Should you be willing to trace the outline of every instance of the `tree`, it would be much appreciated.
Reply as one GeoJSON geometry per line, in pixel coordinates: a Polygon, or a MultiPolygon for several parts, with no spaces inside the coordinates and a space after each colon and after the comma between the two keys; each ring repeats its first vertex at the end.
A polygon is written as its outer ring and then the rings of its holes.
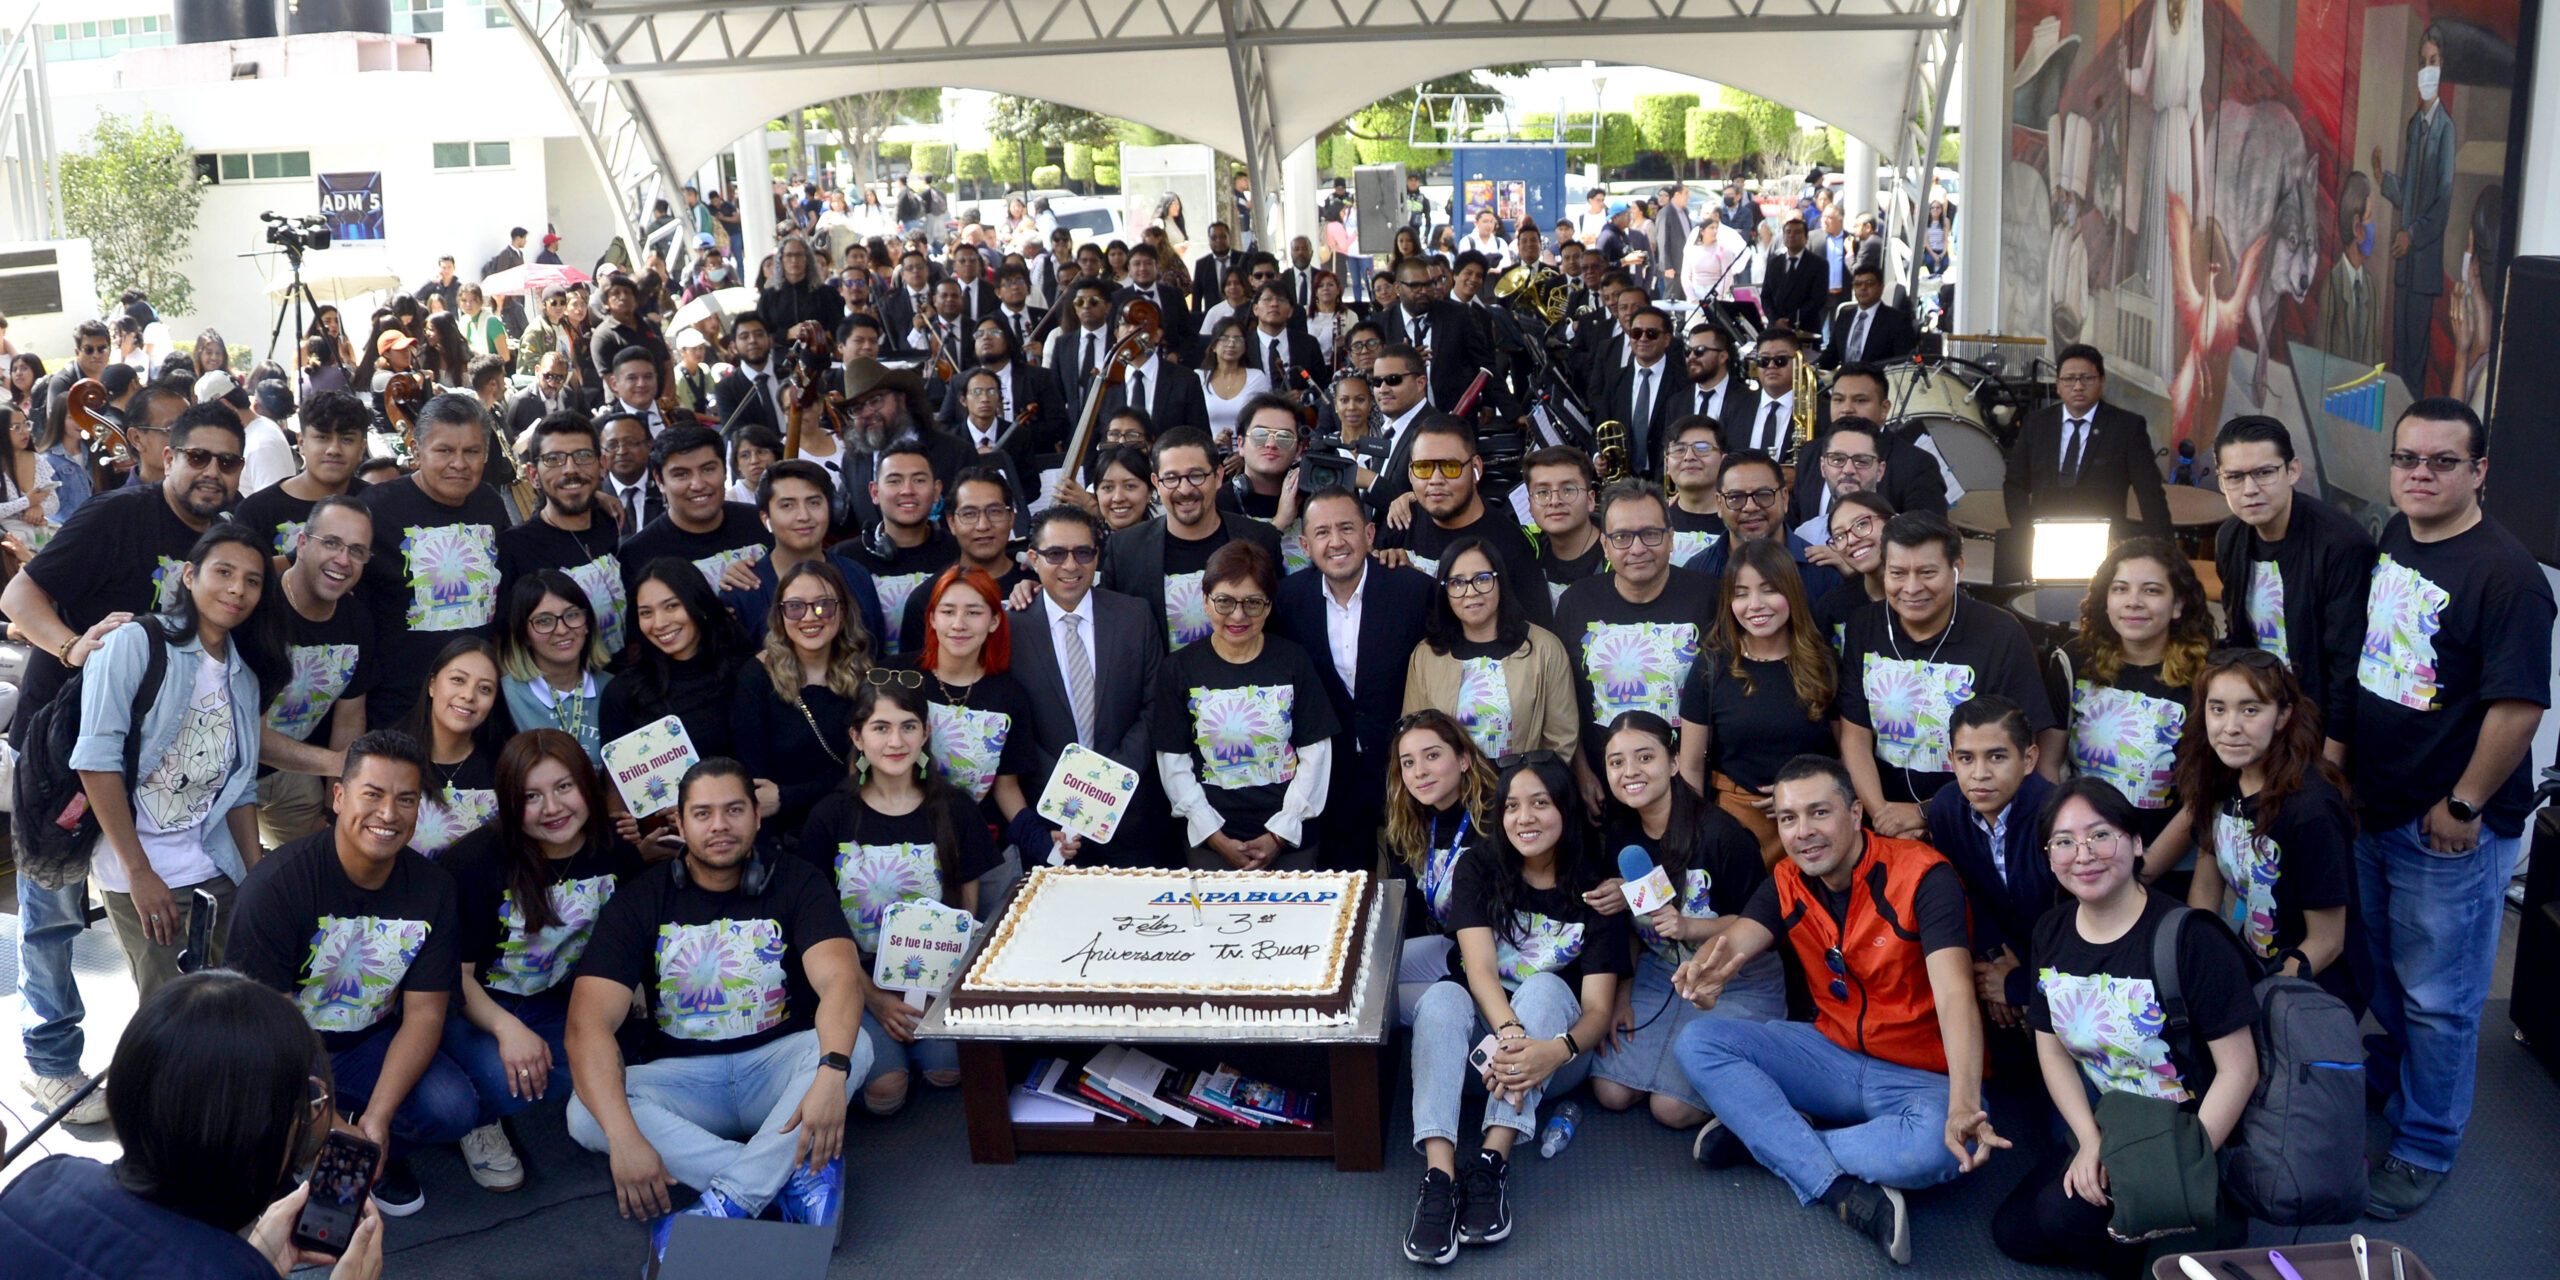
{"type": "Polygon", "coordinates": [[[956,181],[982,184],[990,180],[991,174],[989,153],[984,151],[961,151],[956,154],[953,177],[956,181]]]}
{"type": "Polygon", "coordinates": [[[1753,153],[1748,124],[1740,112],[1727,109],[1692,107],[1684,113],[1684,144],[1687,154],[1694,159],[1719,164],[1730,164],[1753,153]]]}
{"type": "Polygon", "coordinates": [[[1032,177],[1032,185],[1038,187],[1051,188],[1063,185],[1064,177],[1063,170],[1058,166],[1045,164],[1034,170],[1032,177]]]}
{"type": "Polygon", "coordinates": [[[1068,143],[1064,149],[1063,170],[1068,179],[1081,183],[1091,182],[1094,164],[1094,148],[1088,143],[1068,143]]]}
{"type": "Polygon", "coordinates": [[[1446,153],[1410,146],[1413,111],[1418,97],[1426,93],[1499,94],[1501,89],[1486,76],[1526,76],[1535,64],[1503,64],[1436,78],[1377,100],[1348,116],[1341,125],[1319,137],[1319,167],[1343,173],[1359,163],[1404,163],[1411,169],[1427,169],[1446,153]],[[1326,140],[1334,144],[1327,163],[1326,140]]]}
{"type": "Polygon", "coordinates": [[[1090,146],[1112,142],[1118,135],[1121,122],[1102,114],[1038,98],[997,95],[991,98],[987,126],[991,136],[990,157],[996,178],[1018,188],[1059,184],[1037,182],[1037,171],[1046,165],[1048,147],[1075,144],[1090,146]]]}
{"type": "Polygon", "coordinates": [[[818,108],[838,134],[843,153],[853,160],[855,181],[866,181],[883,163],[905,156],[904,144],[883,144],[880,136],[894,124],[926,122],[939,116],[942,90],[936,88],[865,92],[833,98],[818,108]]]}
{"type": "Polygon", "coordinates": [[[1762,172],[1781,173],[1788,167],[1788,159],[1801,146],[1798,123],[1793,110],[1752,94],[1727,86],[1721,89],[1720,107],[1741,114],[1746,126],[1751,149],[1760,159],[1762,172]]]}
{"type": "Polygon", "coordinates": [[[912,154],[913,168],[916,172],[930,174],[945,178],[949,177],[954,161],[954,145],[944,141],[920,141],[914,144],[912,154]]]}
{"type": "Polygon", "coordinates": [[[191,151],[178,127],[167,117],[148,111],[136,116],[104,114],[85,139],[86,150],[60,156],[58,174],[66,233],[91,240],[101,310],[129,287],[142,289],[162,316],[185,315],[192,307],[192,285],[177,266],[184,261],[203,195],[191,151]]]}
{"type": "Polygon", "coordinates": [[[1666,94],[1642,94],[1635,97],[1633,116],[1638,130],[1641,149],[1669,154],[1675,159],[1687,153],[1685,120],[1687,111],[1700,105],[1700,96],[1694,93],[1670,93],[1666,94]]]}

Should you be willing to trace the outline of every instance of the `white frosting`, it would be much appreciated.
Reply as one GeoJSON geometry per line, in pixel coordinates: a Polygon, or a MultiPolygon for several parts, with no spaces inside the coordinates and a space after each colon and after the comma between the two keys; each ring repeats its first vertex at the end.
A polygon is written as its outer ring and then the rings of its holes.
{"type": "Polygon", "coordinates": [[[1016,1005],[1001,1009],[952,1009],[954,1021],[1124,1020],[1111,996],[1199,996],[1203,1007],[1132,1010],[1135,1021],[1173,1025],[1194,1018],[1231,1022],[1332,1021],[1305,1010],[1220,1010],[1218,998],[1324,997],[1339,991],[1356,957],[1353,929],[1368,882],[1363,872],[1185,872],[1100,868],[1043,868],[1035,870],[962,984],[962,992],[1093,994],[1094,1006],[1016,1005]]]}
{"type": "MultiPolygon", "coordinates": [[[[1354,979],[1350,1002],[1340,1014],[1323,1014],[1310,1009],[1268,1009],[1204,1004],[1178,1007],[1143,1007],[1128,1005],[1063,1005],[1044,1003],[966,1007],[945,1006],[944,1018],[952,1026],[1082,1027],[1111,1026],[1160,1028],[1281,1026],[1340,1027],[1356,1025],[1364,1011],[1367,984],[1354,979]]],[[[1354,955],[1367,955],[1381,925],[1378,912],[1372,910],[1354,955]]]]}

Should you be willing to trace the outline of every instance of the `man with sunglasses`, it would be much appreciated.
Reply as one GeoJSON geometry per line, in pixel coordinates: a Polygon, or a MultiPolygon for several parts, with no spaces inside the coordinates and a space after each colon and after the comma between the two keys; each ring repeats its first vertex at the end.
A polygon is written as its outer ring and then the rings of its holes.
{"type": "MultiPolygon", "coordinates": [[[[1008,598],[1018,583],[1031,582],[1033,575],[1017,564],[1007,549],[1015,527],[1017,503],[1006,473],[989,464],[968,467],[959,472],[943,510],[944,525],[957,551],[957,565],[983,572],[996,581],[1001,598],[1008,598]]],[[[905,600],[898,629],[900,654],[920,654],[928,628],[927,608],[931,591],[914,591],[905,600]]]]}
{"type": "Polygon", "coordinates": [[[2008,456],[2003,487],[2008,526],[1998,545],[1997,580],[2016,581],[2022,576],[2032,523],[2038,519],[2108,520],[2111,544],[2135,536],[2170,536],[2170,518],[2150,428],[2141,414],[2104,403],[2105,358],[2094,346],[2076,344],[2064,347],[2057,358],[2056,387],[2059,403],[2027,415],[2008,456]],[[2139,520],[2127,519],[2128,494],[2141,513],[2139,520]]]}
{"type": "MultiPolygon", "coordinates": [[[[1739,429],[1729,430],[1729,442],[1736,448],[1746,448],[1766,453],[1783,465],[1796,461],[1794,431],[1796,362],[1803,357],[1804,340],[1792,330],[1773,328],[1763,332],[1748,363],[1758,385],[1748,395],[1734,397],[1725,416],[1728,423],[1740,421],[1739,429]]],[[[1817,392],[1812,438],[1819,438],[1829,427],[1829,405],[1817,392]]]]}
{"type": "Polygon", "coordinates": [[[1113,286],[1100,276],[1078,277],[1069,288],[1065,316],[1046,340],[1040,363],[1054,374],[1065,402],[1081,408],[1095,370],[1107,360],[1114,343],[1109,324],[1113,286]]]}
{"type": "Polygon", "coordinates": [[[2372,1007],[2386,1037],[2367,1061],[2367,1082],[2389,1098],[2382,1114],[2394,1133],[2388,1158],[2372,1173],[2368,1215],[2392,1221],[2417,1212],[2442,1184],[2459,1151],[2471,1111],[2482,1008],[2490,992],[2508,883],[2527,816],[2535,806],[2529,749],[2549,699],[2554,598],[2527,547],[2479,506],[2488,469],[2486,428],[2468,404],[2432,396],[2413,403],[2395,424],[2389,462],[2394,515],[2383,527],[2369,597],[2350,747],[2354,793],[2363,813],[2356,851],[2358,899],[2377,982],[2372,1007]]]}
{"type": "Polygon", "coordinates": [[[1597,411],[1602,420],[1621,422],[1627,429],[1631,468],[1643,475],[1659,477],[1663,472],[1663,455],[1671,424],[1683,416],[1684,407],[1693,399],[1684,363],[1668,359],[1673,326],[1667,313],[1649,304],[1632,308],[1625,318],[1624,332],[1630,358],[1627,364],[1610,372],[1597,411]]]}
{"type": "Polygon", "coordinates": [[[1735,425],[1725,414],[1741,398],[1733,393],[1742,388],[1731,367],[1733,341],[1730,335],[1702,315],[1691,322],[1680,350],[1690,394],[1676,416],[1699,415],[1717,418],[1730,431],[1735,425]]]}
{"type": "MultiPolygon", "coordinates": [[[[1392,520],[1380,540],[1382,548],[1402,554],[1383,557],[1393,564],[1400,559],[1435,577],[1445,548],[1461,538],[1474,537],[1487,541],[1500,569],[1510,581],[1528,584],[1540,579],[1537,557],[1508,502],[1488,505],[1481,493],[1483,466],[1472,427],[1441,414],[1415,427],[1410,441],[1409,468],[1418,516],[1399,529],[1392,520]]],[[[1524,612],[1535,625],[1545,626],[1554,614],[1543,592],[1523,591],[1519,598],[1524,612]]]]}
{"type": "Polygon", "coordinates": [[[1773,787],[1773,814],[1786,855],[1730,927],[1678,969],[1674,989],[1707,1010],[1745,963],[1782,942],[1793,949],[1808,979],[1816,1021],[1759,1023],[1745,1018],[1698,1018],[1681,1033],[1673,1054],[1712,1115],[1693,1143],[1693,1158],[1712,1170],[1756,1161],[1783,1179],[1803,1206],[1820,1206],[1903,1265],[1912,1259],[1908,1211],[1901,1191],[1941,1185],[1979,1167],[2010,1142],[1997,1134],[1982,1106],[1984,1043],[1962,882],[1955,868],[1920,839],[1891,839],[1870,830],[1840,761],[1807,754],[1783,765],[1773,787]]]}
{"type": "Polygon", "coordinates": [[[2375,559],[2374,543],[2361,524],[2331,502],[2296,500],[2302,468],[2295,456],[2288,427],[2273,417],[2247,414],[2224,423],[2212,445],[2218,483],[2234,514],[2217,529],[2214,560],[2221,582],[2226,646],[2267,650],[2289,666],[2321,710],[2325,755],[2343,766],[2355,711],[2358,663],[2365,636],[2366,601],[2375,559]]]}
{"type": "Polygon", "coordinates": [[[1104,530],[1097,516],[1063,502],[1044,509],[1031,523],[1029,563],[1041,586],[1024,607],[1011,611],[1012,670],[1030,704],[1027,777],[1046,779],[1069,744],[1080,744],[1134,770],[1141,782],[1123,823],[1109,842],[1080,844],[1072,858],[1077,866],[1172,866],[1177,862],[1153,835],[1162,829],[1164,803],[1150,743],[1150,723],[1164,650],[1163,634],[1143,602],[1130,595],[1094,587],[1104,530]]]}
{"type": "Polygon", "coordinates": [[[1456,406],[1479,369],[1489,363],[1489,353],[1463,305],[1438,299],[1428,288],[1432,277],[1431,260],[1407,257],[1393,267],[1400,301],[1381,317],[1387,342],[1411,347],[1424,358],[1418,369],[1427,373],[1428,403],[1443,411],[1456,406]]]}
{"type": "MultiPolygon", "coordinates": [[[[553,351],[542,354],[531,363],[535,371],[532,383],[510,394],[503,403],[501,418],[510,439],[518,438],[528,428],[545,416],[575,409],[568,395],[570,368],[568,358],[564,353],[553,351]]],[[[707,398],[701,407],[708,413],[707,398]]]]}
{"type": "MultiPolygon", "coordinates": [[[[238,416],[222,405],[197,405],[182,413],[170,432],[163,479],[158,485],[112,490],[81,504],[39,555],[0,590],[0,609],[29,647],[12,742],[34,710],[50,701],[110,632],[132,618],[168,607],[182,590],[180,571],[199,535],[235,503],[245,458],[238,416]]],[[[42,887],[23,868],[17,876],[20,986],[26,1003],[25,1086],[40,1107],[49,1110],[68,1100],[88,1079],[80,1070],[82,1002],[73,979],[71,944],[85,926],[86,878],[79,875],[57,888],[42,887]]],[[[66,1118],[74,1124],[105,1120],[104,1094],[95,1093],[66,1118]]]]}
{"type": "Polygon", "coordinates": [[[1154,481],[1164,514],[1113,533],[1105,542],[1099,577],[1101,586],[1145,600],[1151,615],[1164,620],[1168,653],[1207,636],[1210,628],[1202,578],[1210,555],[1232,539],[1258,542],[1281,564],[1280,536],[1273,526],[1239,512],[1221,510],[1214,498],[1219,488],[1213,441],[1197,427],[1176,426],[1161,432],[1152,449],[1154,481]]]}
{"type": "Polygon", "coordinates": [[[1575,657],[1576,690],[1584,725],[1573,771],[1591,812],[1599,812],[1604,796],[1600,774],[1607,724],[1628,710],[1647,710],[1677,724],[1678,697],[1718,604],[1715,579],[1674,565],[1668,503],[1657,486],[1633,479],[1613,483],[1600,496],[1600,520],[1610,571],[1570,586],[1555,606],[1553,631],[1575,657]]]}
{"type": "MultiPolygon", "coordinates": [[[[1275,393],[1261,393],[1250,398],[1238,411],[1237,455],[1243,464],[1223,496],[1234,507],[1283,531],[1284,549],[1294,540],[1293,528],[1298,522],[1301,495],[1296,492],[1297,465],[1304,452],[1304,430],[1293,402],[1275,393]]],[[[1283,572],[1306,563],[1300,547],[1283,560],[1283,572]]]]}
{"type": "Polygon", "coordinates": [[[79,322],[73,330],[74,358],[69,365],[56,369],[34,388],[30,401],[33,420],[40,423],[46,420],[47,408],[53,398],[81,380],[99,378],[113,358],[113,339],[107,324],[97,319],[79,322]]]}
{"type": "Polygon", "coordinates": [[[1384,516],[1398,499],[1412,491],[1411,454],[1421,423],[1457,424],[1457,420],[1432,408],[1428,401],[1422,354],[1401,343],[1389,343],[1375,355],[1369,380],[1375,402],[1375,427],[1358,442],[1357,453],[1362,465],[1376,475],[1365,493],[1375,515],[1384,516]]]}
{"type": "Polygon", "coordinates": [[[329,821],[323,780],[341,775],[346,747],[365,731],[366,698],[385,672],[374,643],[375,623],[369,611],[346,599],[360,584],[371,549],[372,519],[358,499],[334,494],[318,499],[286,535],[291,564],[274,578],[287,606],[281,613],[292,680],[274,694],[264,712],[260,737],[257,809],[261,846],[271,850],[324,828],[329,821]]]}

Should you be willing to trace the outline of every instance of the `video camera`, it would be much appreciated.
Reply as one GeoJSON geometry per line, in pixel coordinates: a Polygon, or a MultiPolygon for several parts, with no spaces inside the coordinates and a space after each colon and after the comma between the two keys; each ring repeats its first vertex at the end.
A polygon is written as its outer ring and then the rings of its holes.
{"type": "Polygon", "coordinates": [[[333,237],[326,219],[318,214],[291,216],[267,210],[259,216],[265,225],[265,242],[283,248],[288,254],[296,255],[309,250],[324,250],[330,247],[333,237]]]}

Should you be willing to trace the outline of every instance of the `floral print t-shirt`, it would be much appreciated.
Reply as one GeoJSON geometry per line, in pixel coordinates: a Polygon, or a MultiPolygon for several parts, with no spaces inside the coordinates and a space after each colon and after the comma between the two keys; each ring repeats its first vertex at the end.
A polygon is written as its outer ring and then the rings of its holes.
{"type": "Polygon", "coordinates": [[[2055,1035],[2095,1088],[2124,1091],[2192,1106],[2211,1084],[2210,1042],[2250,1026],[2258,1012],[2251,964],[2232,943],[2230,935],[2199,912],[2188,914],[2177,939],[2178,978],[2190,1022],[2194,1056],[2165,1038],[2166,1015],[2159,998],[2153,961],[2155,935],[2179,903],[2150,892],[2142,917],[2123,936],[2104,943],[2091,943],[2080,934],[2078,903],[2067,899],[2044,915],[2036,930],[2037,981],[2025,1014],[2032,1028],[2055,1035]]]}

